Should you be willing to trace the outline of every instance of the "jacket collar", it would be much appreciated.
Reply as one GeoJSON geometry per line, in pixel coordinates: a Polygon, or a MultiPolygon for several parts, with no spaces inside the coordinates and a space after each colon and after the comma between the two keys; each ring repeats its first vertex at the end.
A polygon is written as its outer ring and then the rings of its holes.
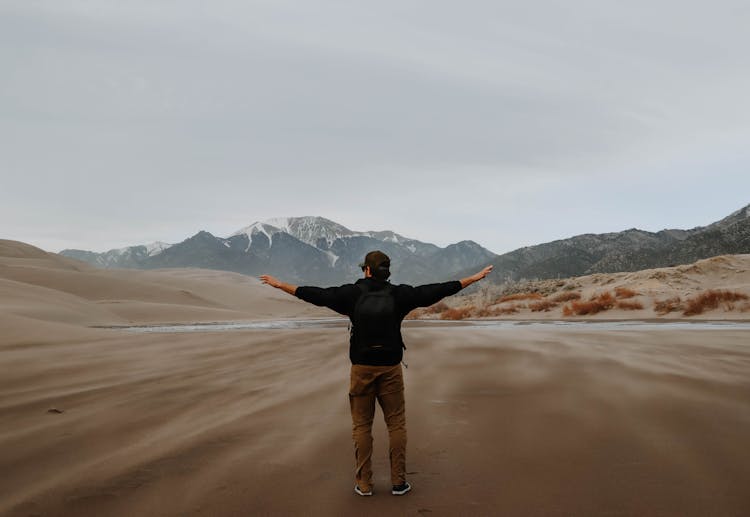
{"type": "Polygon", "coordinates": [[[386,280],[380,280],[373,277],[368,277],[364,278],[361,278],[356,281],[355,284],[365,284],[368,288],[376,290],[384,288],[390,283],[386,280]]]}

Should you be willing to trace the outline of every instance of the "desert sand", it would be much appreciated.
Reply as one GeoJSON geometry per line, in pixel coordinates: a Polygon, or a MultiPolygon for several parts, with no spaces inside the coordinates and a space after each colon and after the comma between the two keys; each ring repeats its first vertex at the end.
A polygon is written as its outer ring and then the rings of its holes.
{"type": "Polygon", "coordinates": [[[329,317],[332,312],[311,306],[241,275],[205,270],[103,271],[11,241],[0,242],[0,515],[504,515],[527,516],[568,515],[740,516],[750,514],[750,365],[749,330],[739,329],[654,330],[538,327],[488,328],[446,324],[406,324],[407,471],[414,490],[402,498],[389,495],[387,436],[379,408],[376,413],[374,455],[375,497],[363,498],[353,494],[353,451],[347,393],[349,368],[346,327],[182,333],[141,333],[102,326],[263,319],[329,317]]]}

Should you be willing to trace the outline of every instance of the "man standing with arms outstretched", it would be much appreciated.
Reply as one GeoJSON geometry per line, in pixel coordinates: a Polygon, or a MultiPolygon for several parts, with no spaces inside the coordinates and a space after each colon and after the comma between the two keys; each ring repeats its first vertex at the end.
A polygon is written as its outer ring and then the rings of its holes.
{"type": "Polygon", "coordinates": [[[405,478],[406,429],[403,373],[401,363],[405,347],[400,330],[402,320],[412,309],[429,306],[471,284],[484,278],[493,269],[491,265],[471,276],[460,280],[416,286],[390,284],[387,280],[390,275],[390,258],[381,251],[372,251],[366,255],[364,262],[360,264],[365,276],[352,284],[326,288],[307,286],[299,287],[282,282],[270,275],[261,275],[261,281],[315,305],[324,306],[349,317],[352,323],[349,355],[352,362],[349,394],[355,451],[355,493],[364,496],[372,496],[372,429],[376,399],[381,406],[389,434],[389,454],[391,470],[392,495],[403,495],[412,488],[405,478]]]}

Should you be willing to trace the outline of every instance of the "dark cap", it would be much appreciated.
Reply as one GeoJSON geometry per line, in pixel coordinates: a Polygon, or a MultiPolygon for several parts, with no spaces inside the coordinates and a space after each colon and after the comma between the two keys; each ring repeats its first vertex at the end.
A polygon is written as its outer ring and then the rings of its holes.
{"type": "Polygon", "coordinates": [[[390,258],[384,253],[378,250],[367,253],[363,262],[358,265],[363,271],[368,265],[373,271],[380,267],[390,268],[390,258]]]}

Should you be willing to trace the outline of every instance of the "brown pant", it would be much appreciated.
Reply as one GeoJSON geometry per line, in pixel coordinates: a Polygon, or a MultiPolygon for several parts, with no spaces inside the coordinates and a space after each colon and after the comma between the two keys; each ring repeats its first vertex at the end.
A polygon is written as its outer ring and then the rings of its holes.
{"type": "Polygon", "coordinates": [[[391,483],[396,486],[405,482],[405,453],[407,436],[406,431],[403,370],[400,363],[394,366],[352,365],[351,372],[349,396],[353,427],[353,436],[355,452],[355,478],[360,489],[369,490],[372,486],[372,472],[371,463],[373,438],[372,431],[376,399],[380,404],[389,433],[389,453],[391,472],[391,483]]]}

